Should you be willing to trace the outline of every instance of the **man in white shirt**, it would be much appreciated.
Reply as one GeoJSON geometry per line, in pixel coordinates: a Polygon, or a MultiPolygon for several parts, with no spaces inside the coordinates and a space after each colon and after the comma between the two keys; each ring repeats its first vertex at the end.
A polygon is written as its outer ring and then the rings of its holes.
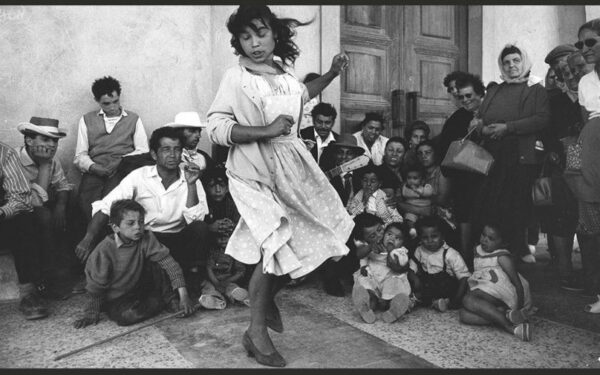
{"type": "Polygon", "coordinates": [[[374,112],[370,112],[365,114],[365,118],[360,125],[362,130],[352,134],[357,140],[358,146],[362,147],[365,151],[365,155],[369,156],[374,164],[378,166],[382,164],[386,145],[388,138],[381,135],[384,128],[385,119],[378,113],[374,112]]]}
{"type": "Polygon", "coordinates": [[[104,198],[93,203],[93,216],[85,236],[76,249],[76,254],[83,263],[100,239],[100,235],[104,233],[102,229],[106,227],[111,204],[119,199],[134,199],[146,209],[145,222],[146,229],[152,231],[160,242],[169,248],[171,254],[183,269],[187,282],[191,268],[205,262],[207,251],[207,227],[203,220],[208,211],[205,192],[199,179],[200,168],[192,162],[180,168],[182,151],[184,142],[177,130],[171,127],[161,127],[153,132],[150,141],[150,153],[157,164],[138,168],[129,174],[104,198]]]}
{"type": "Polygon", "coordinates": [[[87,220],[91,219],[91,203],[103,197],[119,183],[121,177],[116,172],[123,156],[146,153],[148,149],[147,136],[141,120],[138,115],[130,111],[125,111],[120,104],[121,87],[118,80],[108,76],[96,80],[92,85],[92,92],[96,101],[100,107],[99,111],[91,111],[81,117],[78,127],[78,132],[74,163],[83,174],[79,189],[79,204],[87,220]]]}
{"type": "Polygon", "coordinates": [[[335,122],[337,116],[337,112],[333,106],[329,103],[321,102],[314,106],[311,113],[313,121],[313,126],[305,128],[300,131],[301,138],[306,142],[313,145],[310,150],[313,157],[320,165],[321,156],[325,147],[338,139],[339,135],[331,130],[335,122]]]}

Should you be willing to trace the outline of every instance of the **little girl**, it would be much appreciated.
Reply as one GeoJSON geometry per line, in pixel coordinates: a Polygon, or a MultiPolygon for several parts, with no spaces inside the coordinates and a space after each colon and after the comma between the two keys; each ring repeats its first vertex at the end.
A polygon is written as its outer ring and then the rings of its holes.
{"type": "Polygon", "coordinates": [[[372,163],[357,172],[362,174],[362,189],[348,201],[347,210],[351,216],[355,216],[360,213],[365,212],[370,213],[381,218],[386,225],[392,222],[403,222],[402,217],[395,207],[389,207],[386,203],[387,196],[385,192],[380,189],[381,183],[381,177],[380,172],[372,163]]]}
{"type": "Polygon", "coordinates": [[[403,245],[405,233],[405,227],[399,223],[391,223],[383,231],[383,221],[378,217],[368,213],[361,213],[355,219],[356,226],[354,239],[361,267],[354,275],[354,285],[352,295],[353,303],[364,321],[368,323],[374,323],[376,319],[374,310],[378,308],[385,310],[381,316],[385,322],[392,323],[404,314],[410,307],[411,286],[409,280],[416,277],[408,266],[408,250],[403,245]]]}
{"type": "Polygon", "coordinates": [[[414,256],[415,262],[411,262],[411,269],[417,273],[419,281],[415,286],[415,294],[424,306],[430,306],[444,313],[449,308],[454,309],[459,308],[467,287],[467,280],[470,274],[466,265],[459,252],[447,245],[444,240],[442,219],[435,216],[428,216],[418,220],[416,226],[420,240],[420,244],[415,251],[414,256]]]}
{"type": "Polygon", "coordinates": [[[463,308],[459,314],[461,322],[468,324],[482,325],[495,324],[525,341],[529,341],[531,337],[531,328],[526,319],[532,308],[528,282],[517,272],[511,253],[506,248],[506,243],[498,225],[487,224],[484,228],[480,238],[480,244],[475,248],[474,272],[467,282],[470,288],[463,300],[463,308]]]}
{"type": "Polygon", "coordinates": [[[406,181],[403,185],[401,191],[401,196],[406,204],[404,218],[410,228],[410,234],[412,238],[416,237],[416,232],[414,225],[418,218],[424,216],[431,214],[432,195],[434,194],[433,187],[429,184],[424,183],[425,172],[421,167],[413,166],[407,170],[406,181]]]}

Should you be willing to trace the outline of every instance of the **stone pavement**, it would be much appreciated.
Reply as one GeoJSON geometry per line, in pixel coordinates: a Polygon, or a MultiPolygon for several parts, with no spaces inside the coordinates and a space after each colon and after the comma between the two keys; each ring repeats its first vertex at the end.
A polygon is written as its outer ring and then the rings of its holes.
{"type": "MultiPolygon", "coordinates": [[[[600,334],[549,320],[540,316],[533,318],[533,339],[528,344],[492,327],[465,326],[458,322],[457,312],[440,313],[427,309],[417,309],[391,325],[379,320],[374,324],[365,324],[353,309],[350,298],[328,297],[314,281],[293,289],[284,289],[278,299],[286,331],[282,334],[272,333],[275,344],[288,362],[288,368],[424,368],[431,367],[454,368],[600,368],[600,334]]],[[[192,317],[183,319],[173,318],[61,360],[53,361],[55,356],[125,331],[131,327],[119,327],[104,317],[98,325],[78,330],[71,328],[84,297],[78,295],[64,301],[52,301],[50,318],[37,321],[26,321],[19,315],[16,302],[0,303],[0,367],[5,368],[258,368],[262,367],[246,355],[241,345],[241,337],[248,324],[249,308],[236,306],[220,311],[201,310],[192,317]]]]}

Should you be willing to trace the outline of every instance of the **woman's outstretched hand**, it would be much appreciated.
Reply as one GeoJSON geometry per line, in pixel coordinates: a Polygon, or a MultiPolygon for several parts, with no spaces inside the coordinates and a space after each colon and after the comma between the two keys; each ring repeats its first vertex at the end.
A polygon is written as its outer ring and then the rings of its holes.
{"type": "Polygon", "coordinates": [[[294,123],[293,117],[289,115],[285,115],[281,114],[272,123],[267,126],[267,138],[272,138],[277,137],[283,135],[288,135],[291,133],[291,129],[294,123]]]}
{"type": "Polygon", "coordinates": [[[337,77],[342,71],[346,69],[349,64],[350,60],[348,56],[344,53],[340,53],[333,57],[331,66],[330,71],[334,73],[337,77]]]}

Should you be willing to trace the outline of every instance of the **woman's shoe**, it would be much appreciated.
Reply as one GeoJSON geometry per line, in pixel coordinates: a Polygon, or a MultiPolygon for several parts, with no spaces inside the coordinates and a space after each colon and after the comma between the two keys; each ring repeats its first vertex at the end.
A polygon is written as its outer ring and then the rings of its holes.
{"type": "Polygon", "coordinates": [[[531,327],[529,323],[522,323],[520,324],[515,326],[514,331],[513,329],[513,334],[522,340],[527,342],[531,340],[531,327]]]}
{"type": "Polygon", "coordinates": [[[278,333],[282,333],[284,330],[284,328],[281,317],[280,312],[277,306],[273,300],[272,306],[273,306],[272,312],[273,312],[272,316],[267,315],[266,319],[266,323],[267,327],[278,333]]]}
{"type": "Polygon", "coordinates": [[[254,357],[258,363],[268,366],[275,367],[285,367],[286,363],[285,359],[276,351],[270,354],[266,355],[262,353],[256,348],[251,339],[247,331],[243,335],[242,343],[249,357],[254,357]]]}
{"type": "Polygon", "coordinates": [[[527,317],[523,310],[515,309],[517,310],[508,309],[510,310],[507,310],[505,315],[508,320],[513,324],[517,325],[523,323],[527,321],[527,317]]]}

